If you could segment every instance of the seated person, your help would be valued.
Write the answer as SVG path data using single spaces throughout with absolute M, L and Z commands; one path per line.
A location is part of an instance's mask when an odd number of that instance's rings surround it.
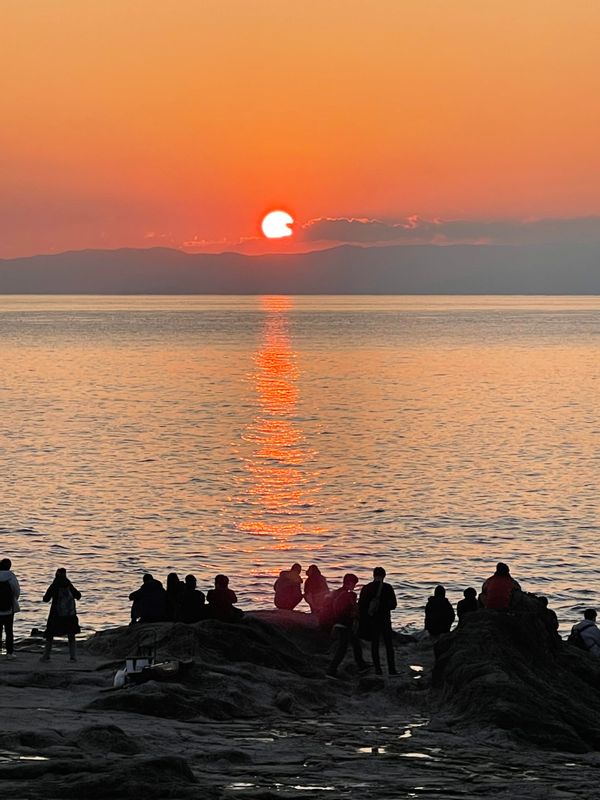
M 519 583 L 510 576 L 509 568 L 506 564 L 499 562 L 496 567 L 496 572 L 482 584 L 481 600 L 486 609 L 505 611 L 509 609 L 514 592 L 521 589 Z
M 595 609 L 586 609 L 584 612 L 584 620 L 573 626 L 572 633 L 578 633 L 586 649 L 595 657 L 600 657 L 600 630 L 596 623 L 597 613 Z
M 280 572 L 280 574 L 274 585 L 275 596 L 274 601 L 275 606 L 280 609 L 293 610 L 301 601 L 303 597 L 302 590 L 301 565 L 296 563 L 289 570 Z
M 226 575 L 219 574 L 214 578 L 215 588 L 207 591 L 207 598 L 208 604 L 207 613 L 207 617 L 224 622 L 236 622 L 244 616 L 244 612 L 233 605 L 237 602 L 237 595 L 229 588 L 229 579 Z
M 205 596 L 203 592 L 197 589 L 197 581 L 194 575 L 189 574 L 185 578 L 185 583 L 183 591 L 181 593 L 178 610 L 178 620 L 185 623 L 194 623 L 199 621 L 204 618 Z
M 161 582 L 153 578 L 151 574 L 147 573 L 143 575 L 143 582 L 141 587 L 129 595 L 129 599 L 132 601 L 131 616 L 131 622 L 149 623 L 166 621 L 167 617 L 167 612 L 166 593 Z
M 317 566 L 313 564 L 307 569 L 307 577 L 304 586 L 304 596 L 313 614 L 319 614 L 322 608 L 325 599 L 329 592 L 327 581 Z
M 448 600 L 445 595 L 445 588 L 439 584 L 434 591 L 434 595 L 429 598 L 425 608 L 425 629 L 429 632 L 431 636 L 437 636 L 443 633 L 449 632 L 455 617 L 454 609 Z
M 463 621 L 465 615 L 478 610 L 479 606 L 476 589 L 470 587 L 465 589 L 463 593 L 464 599 L 459 601 L 457 604 L 457 613 L 459 624 Z
M 559 624 L 556 612 L 548 607 L 548 598 L 544 596 L 540 596 L 538 599 L 543 610 L 543 619 L 546 627 L 552 638 L 557 639 L 561 638 L 558 632 Z

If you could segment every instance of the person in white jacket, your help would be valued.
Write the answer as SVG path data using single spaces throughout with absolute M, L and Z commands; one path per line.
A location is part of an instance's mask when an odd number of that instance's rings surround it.
M 14 573 L 11 569 L 12 564 L 9 558 L 5 558 L 0 561 L 0 650 L 2 646 L 2 638 L 4 633 L 7 658 L 14 659 L 14 637 L 13 632 L 14 614 L 20 610 L 18 600 L 20 593 L 20 588 L 19 583 Z
M 572 627 L 579 633 L 584 644 L 589 652 L 596 657 L 600 657 L 600 630 L 596 623 L 597 613 L 595 609 L 586 609 L 584 612 L 584 620 Z

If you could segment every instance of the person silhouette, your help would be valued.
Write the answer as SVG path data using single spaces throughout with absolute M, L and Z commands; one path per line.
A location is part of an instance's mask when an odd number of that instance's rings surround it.
M 505 611 L 509 609 L 514 593 L 521 589 L 520 585 L 510 574 L 509 566 L 502 562 L 498 562 L 495 573 L 482 584 L 481 600 L 486 609 Z
M 16 576 L 12 569 L 12 563 L 9 558 L 5 558 L 0 561 L 0 650 L 2 645 L 2 636 L 4 631 L 5 638 L 6 656 L 8 660 L 15 660 L 14 649 L 14 616 L 16 612 L 20 610 L 18 601 L 20 594 L 20 586 Z
M 73 585 L 69 579 L 65 568 L 58 568 L 55 577 L 43 597 L 43 602 L 51 602 L 50 610 L 45 633 L 46 642 L 42 661 L 50 661 L 50 654 L 55 636 L 67 636 L 69 645 L 70 661 L 76 661 L 76 634 L 80 632 L 79 620 L 77 616 L 75 600 L 81 600 L 81 594 Z
M 463 590 L 463 600 L 458 601 L 456 611 L 457 609 L 458 622 L 459 626 L 463 621 L 465 616 L 470 613 L 477 611 L 479 607 L 477 596 L 477 592 L 475 588 L 470 587 Z
M 282 571 L 274 584 L 274 592 L 275 590 L 274 603 L 278 609 L 293 610 L 301 601 L 303 597 L 302 590 L 301 565 L 297 563 L 292 565 L 291 569 Z
M 307 577 L 304 586 L 304 597 L 310 608 L 312 614 L 319 614 L 322 608 L 324 600 L 329 592 L 327 581 L 317 566 L 313 564 L 307 569 Z
M 131 622 L 150 623 L 167 621 L 167 614 L 166 593 L 161 582 L 153 578 L 150 573 L 143 574 L 142 586 L 138 589 L 130 594 L 128 599 L 132 601 L 131 616 Z
M 176 621 L 179 611 L 179 606 L 183 590 L 185 585 L 178 577 L 177 573 L 173 572 L 168 574 L 166 585 L 166 604 L 167 620 L 172 621 Z
M 205 604 L 205 597 L 204 593 L 197 589 L 197 581 L 194 575 L 189 574 L 185 578 L 185 586 L 181 594 L 178 619 L 182 622 L 187 623 L 194 623 L 199 621 L 204 618 Z
M 220 574 L 215 576 L 214 582 L 215 588 L 208 591 L 207 596 L 208 606 L 207 613 L 207 617 L 224 622 L 235 622 L 240 620 L 244 615 L 243 611 L 234 605 L 237 601 L 237 596 L 229 587 L 229 579 L 226 575 Z
M 373 571 L 373 581 L 362 588 L 359 598 L 360 628 L 361 638 L 371 639 L 372 658 L 376 674 L 382 674 L 379 652 L 379 644 L 381 638 L 385 646 L 389 675 L 396 675 L 394 651 L 392 638 L 391 611 L 397 607 L 397 600 L 392 586 L 384 581 L 386 574 L 385 569 L 377 566 Z
M 435 587 L 433 596 L 430 596 L 425 608 L 425 622 L 424 626 L 430 635 L 436 637 L 444 633 L 449 632 L 455 617 L 454 609 L 448 600 L 445 595 L 445 588 L 440 585 Z
M 368 671 L 369 665 L 364 661 L 361 642 L 358 633 L 358 609 L 357 596 L 354 590 L 358 582 L 358 576 L 349 573 L 344 576 L 342 587 L 331 593 L 328 605 L 331 613 L 330 620 L 333 626 L 333 631 L 337 638 L 337 645 L 334 655 L 326 673 L 328 677 L 338 678 L 338 668 L 342 662 L 349 646 L 352 646 L 354 658 L 360 672 Z

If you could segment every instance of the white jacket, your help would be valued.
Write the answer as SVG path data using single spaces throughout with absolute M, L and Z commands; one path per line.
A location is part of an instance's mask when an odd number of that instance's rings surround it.
M 11 587 L 13 595 L 13 611 L 0 611 L 0 615 L 5 615 L 7 616 L 11 613 L 19 612 L 20 608 L 18 601 L 20 594 L 20 588 L 19 583 L 14 573 L 10 570 L 0 570 L 0 581 L 8 581 Z
M 589 652 L 596 657 L 600 657 L 600 630 L 593 620 L 584 619 L 583 621 L 575 625 L 574 629 L 578 630 L 581 637 Z

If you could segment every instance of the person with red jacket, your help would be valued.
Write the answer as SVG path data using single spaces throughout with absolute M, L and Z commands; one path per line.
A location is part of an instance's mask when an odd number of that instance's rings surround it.
M 339 677 L 337 671 L 344 658 L 349 646 L 352 646 L 354 659 L 360 673 L 369 670 L 369 665 L 364 661 L 361 642 L 357 632 L 358 622 L 358 612 L 357 595 L 354 590 L 358 582 L 358 577 L 350 573 L 344 576 L 342 587 L 330 593 L 328 607 L 330 611 L 330 621 L 333 625 L 333 630 L 337 636 L 337 645 L 334 655 L 326 673 L 328 677 L 335 678 Z
M 486 609 L 505 611 L 509 609 L 513 592 L 521 589 L 520 585 L 510 574 L 509 568 L 504 562 L 499 562 L 496 567 L 496 572 L 482 584 L 481 601 Z

